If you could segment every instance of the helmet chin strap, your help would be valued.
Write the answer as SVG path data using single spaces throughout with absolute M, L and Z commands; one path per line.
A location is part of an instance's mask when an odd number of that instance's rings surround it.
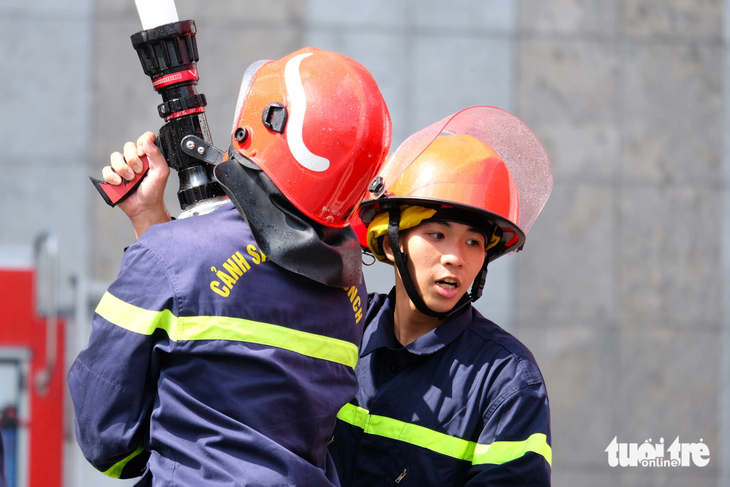
M 388 209 L 389 215 L 388 236 L 390 241 L 390 245 L 394 255 L 394 260 L 404 286 L 410 299 L 418 310 L 425 315 L 435 317 L 441 320 L 446 319 L 481 297 L 486 279 L 487 273 L 488 258 L 486 256 L 481 270 L 475 279 L 470 293 L 465 293 L 457 304 L 450 311 L 443 313 L 436 312 L 428 307 L 418 293 L 407 266 L 408 254 L 401 251 L 400 246 L 400 232 L 399 228 L 401 211 L 397 205 Z

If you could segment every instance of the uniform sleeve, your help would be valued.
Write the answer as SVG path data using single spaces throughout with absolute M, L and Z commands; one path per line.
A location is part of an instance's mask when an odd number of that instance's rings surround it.
M 174 320 L 174 291 L 164 267 L 153 252 L 138 242 L 129 248 L 125 254 L 119 276 L 106 292 L 94 313 L 89 343 L 80 353 L 69 371 L 68 382 L 75 413 L 75 431 L 77 441 L 85 457 L 97 469 L 110 477 L 127 478 L 140 476 L 144 471 L 150 453 L 146 450 L 149 434 L 149 420 L 156 395 L 156 385 L 159 372 L 160 353 L 173 344 L 168 337 L 170 322 Z
M 546 390 L 536 366 L 533 364 L 534 374 L 527 374 L 524 367 L 518 366 L 513 376 L 503 388 L 503 392 L 498 396 L 484 415 L 484 424 L 476 449 L 466 485 L 470 487 L 483 486 L 550 486 L 552 456 L 550 428 L 549 402 Z

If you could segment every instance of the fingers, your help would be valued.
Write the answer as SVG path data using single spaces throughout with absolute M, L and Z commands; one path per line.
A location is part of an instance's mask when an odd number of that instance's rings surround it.
M 151 168 L 159 172 L 161 177 L 166 177 L 169 173 L 169 167 L 159 148 L 154 143 L 156 139 L 156 135 L 151 132 L 146 132 L 137 140 L 137 152 L 139 156 L 147 156 Z
M 169 174 L 169 168 L 160 150 L 154 143 L 156 139 L 156 135 L 151 132 L 147 132 L 138 138 L 136 145 L 134 142 L 128 142 L 124 145 L 123 153 L 115 152 L 110 156 L 110 160 L 111 166 L 107 166 L 102 169 L 102 175 L 105 182 L 115 185 L 122 184 L 122 178 L 130 182 L 135 176 L 143 171 L 143 158 L 147 158 L 151 169 L 154 169 L 154 176 L 152 179 L 165 181 Z M 164 184 L 162 188 L 164 192 Z
M 117 180 L 112 175 L 116 172 L 117 177 L 121 176 L 128 181 L 134 179 L 135 175 L 133 170 L 128 164 L 125 156 L 118 152 L 114 152 L 110 157 L 111 168 L 107 167 L 103 169 L 102 173 L 107 181 L 112 183 Z M 121 179 L 119 179 L 117 184 L 121 183 Z
M 150 155 L 150 151 L 145 151 L 145 148 L 152 150 L 150 146 L 154 146 L 155 148 L 154 143 L 156 139 L 156 135 L 153 133 L 148 131 L 139 137 L 137 141 L 138 153 L 139 156 Z
M 141 173 L 143 170 L 143 165 L 142 161 L 138 152 L 138 147 L 135 143 L 131 142 L 127 142 L 124 146 L 124 158 L 126 161 L 127 166 L 131 168 L 135 173 Z M 119 173 L 127 179 L 133 179 L 135 175 L 132 173 L 130 178 L 125 174 Z
M 119 175 L 114 172 L 110 166 L 105 166 L 102 170 L 102 176 L 104 181 L 108 183 L 113 185 L 117 185 L 121 184 L 122 180 Z

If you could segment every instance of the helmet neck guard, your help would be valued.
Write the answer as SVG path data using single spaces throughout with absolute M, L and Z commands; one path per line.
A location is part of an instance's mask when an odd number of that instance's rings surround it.
M 268 259 L 290 271 L 326 285 L 336 287 L 349 287 L 362 282 L 361 251 L 356 235 L 350 226 L 340 229 L 327 227 L 312 220 L 304 215 L 285 198 L 264 172 L 253 163 L 230 149 L 233 158 L 216 166 L 214 175 L 250 227 L 255 240 Z

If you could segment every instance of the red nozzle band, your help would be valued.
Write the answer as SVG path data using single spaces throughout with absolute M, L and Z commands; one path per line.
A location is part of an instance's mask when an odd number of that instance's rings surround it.
M 205 113 L 205 107 L 199 107 L 195 108 L 188 109 L 171 114 L 163 119 L 167 122 L 174 119 L 187 115 L 198 113 Z
M 156 78 L 152 83 L 155 90 L 158 90 L 167 86 L 178 83 L 190 81 L 195 81 L 199 80 L 199 77 L 197 69 L 189 69 Z

